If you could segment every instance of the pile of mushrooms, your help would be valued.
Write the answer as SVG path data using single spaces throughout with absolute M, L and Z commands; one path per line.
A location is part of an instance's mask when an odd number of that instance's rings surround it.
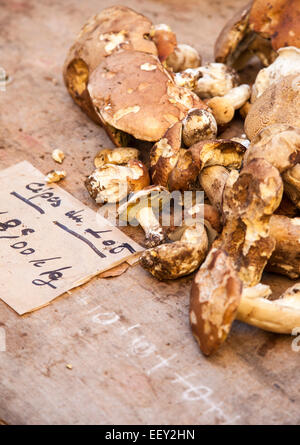
M 106 9 L 88 21 L 70 50 L 64 66 L 64 78 L 69 93 L 82 110 L 105 129 L 117 148 L 100 150 L 95 159 L 95 169 L 85 182 L 90 195 L 98 204 L 117 203 L 119 219 L 136 222 L 144 229 L 146 250 L 141 255 L 140 264 L 158 280 L 171 280 L 190 274 L 198 269 L 191 289 L 190 320 L 193 334 L 205 356 L 215 352 L 228 336 L 233 321 L 237 319 L 269 331 L 288 334 L 300 324 L 300 283 L 291 285 L 280 298 L 274 299 L 271 288 L 261 282 L 264 270 L 284 275 L 294 280 L 300 277 L 300 29 L 300 5 L 298 0 L 253 0 L 224 27 L 215 44 L 215 62 L 203 64 L 198 50 L 184 44 L 178 44 L 174 32 L 165 24 L 155 25 L 145 17 L 124 6 L 115 6 Z M 170 208 L 171 192 L 181 195 L 186 191 L 203 191 L 205 200 L 202 204 L 192 201 L 188 210 L 178 207 L 184 216 L 179 227 L 175 224 L 165 227 L 162 221 L 164 208 Z M 241 84 L 238 70 L 247 69 L 247 62 L 257 55 L 262 64 L 253 84 Z M 236 116 L 244 119 L 244 133 L 230 139 L 222 135 Z

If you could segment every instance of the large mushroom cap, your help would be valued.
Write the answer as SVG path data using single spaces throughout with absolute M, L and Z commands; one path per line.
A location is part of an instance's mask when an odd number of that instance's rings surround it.
M 206 108 L 195 94 L 184 88 L 176 86 L 171 75 L 166 71 L 156 56 L 136 51 L 123 51 L 123 52 L 109 56 L 102 61 L 91 75 L 88 89 L 95 108 L 98 114 L 104 122 L 139 139 L 149 141 L 157 141 L 161 139 L 170 125 L 182 120 L 190 108 Z
M 134 50 L 146 52 L 152 54 L 157 54 L 157 49 L 154 42 L 147 38 L 150 32 L 152 25 L 151 21 L 141 14 L 137 13 L 131 9 L 124 6 L 114 6 L 104 10 L 100 13 L 93 17 L 85 24 L 69 52 L 64 65 L 64 79 L 69 92 L 74 100 L 90 117 L 99 122 L 99 118 L 94 111 L 89 96 L 87 89 L 87 85 L 90 75 L 103 59 L 114 52 L 122 50 Z
M 264 128 L 273 124 L 285 124 L 300 128 L 300 116 L 299 112 L 300 100 L 300 79 L 299 74 L 287 76 L 285 77 L 268 88 L 252 105 L 245 121 L 245 130 L 247 137 L 251 140 Z
M 300 48 L 300 4 L 299 0 L 254 0 L 250 13 L 249 20 L 250 28 L 265 38 L 271 39 L 271 43 L 274 50 L 277 50 L 282 47 L 287 46 L 295 46 Z

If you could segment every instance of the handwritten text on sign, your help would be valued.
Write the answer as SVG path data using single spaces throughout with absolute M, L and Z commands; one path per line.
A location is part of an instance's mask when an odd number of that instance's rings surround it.
M 87 281 L 92 277 L 127 260 L 142 249 L 142 248 L 103 218 L 77 200 L 57 185 L 47 185 L 42 174 L 27 162 L 23 162 L 0 172 L 0 298 L 21 315 L 44 306 L 63 293 Z

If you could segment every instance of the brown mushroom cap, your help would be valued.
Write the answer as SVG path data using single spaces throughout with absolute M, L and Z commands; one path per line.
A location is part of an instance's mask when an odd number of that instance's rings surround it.
M 269 224 L 270 218 L 279 205 L 282 197 L 283 187 L 279 171 L 264 159 L 259 158 L 251 161 L 241 172 L 237 178 L 236 173 L 228 177 L 223 194 L 223 211 L 225 219 L 225 225 L 220 238 L 215 241 L 214 246 L 225 250 L 231 257 L 241 279 L 250 286 L 259 283 L 263 270 L 275 247 L 275 241 L 269 235 L 270 228 Z
M 107 55 L 120 50 L 135 50 L 157 55 L 157 49 L 154 43 L 149 39 L 145 38 L 149 33 L 152 25 L 151 21 L 141 14 L 137 13 L 131 9 L 120 5 L 105 9 L 100 13 L 93 17 L 85 24 L 75 42 L 69 51 L 64 66 L 64 79 L 68 90 L 74 101 L 94 120 L 99 123 L 99 117 L 95 112 L 91 102 L 87 88 L 89 77 L 94 70 L 98 65 Z
M 169 175 L 177 163 L 180 152 L 182 141 L 182 122 L 178 122 L 170 127 L 165 134 L 163 138 L 158 141 L 152 148 L 150 152 L 150 171 L 153 184 L 157 184 L 166 187 L 168 186 Z
M 300 48 L 300 4 L 299 0 L 254 0 L 251 9 L 249 19 L 250 28 L 264 37 L 271 39 L 271 43 L 274 50 L 277 50 L 282 47 L 287 46 L 295 46 Z
M 206 355 L 210 355 L 217 350 L 226 339 L 229 333 L 232 324 L 236 316 L 240 302 L 242 293 L 242 283 L 237 274 L 231 260 L 225 252 L 219 249 L 212 249 L 196 275 L 192 286 L 190 304 L 190 321 L 193 334 L 202 352 Z
M 170 126 L 184 118 L 189 109 L 206 107 L 196 95 L 188 90 L 176 86 L 171 76 L 164 68 L 156 56 L 136 51 L 124 51 L 107 57 L 98 66 L 91 76 L 88 88 L 94 106 L 98 114 L 104 122 L 116 128 L 132 135 L 139 140 L 156 141 L 160 140 Z
M 177 45 L 176 35 L 175 34 L 168 25 L 162 24 L 158 24 L 160 25 L 155 25 L 151 28 L 150 32 L 150 36 L 157 48 L 159 60 L 163 62 L 169 57 L 168 56 L 172 54 Z
M 300 115 L 299 111 L 300 101 L 300 92 L 299 75 L 291 75 L 283 78 L 279 81 L 272 85 L 253 103 L 245 120 L 245 130 L 247 137 L 251 140 L 264 128 L 270 125 L 277 124 L 286 124 L 295 127 L 300 127 Z
M 238 46 L 244 38 L 248 27 L 249 15 L 252 1 L 250 2 L 235 13 L 235 15 L 228 21 L 218 37 L 215 44 L 215 58 L 216 62 L 225 63 L 229 62 L 232 55 L 234 53 Z M 230 62 L 229 65 L 233 65 Z

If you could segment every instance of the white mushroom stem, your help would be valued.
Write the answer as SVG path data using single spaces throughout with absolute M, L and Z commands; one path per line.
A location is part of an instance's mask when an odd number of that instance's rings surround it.
M 145 206 L 138 210 L 135 217 L 143 229 L 144 231 L 148 246 L 157 245 L 161 243 L 165 239 L 165 235 L 164 231 L 156 217 L 151 207 Z
M 238 310 L 237 318 L 241 321 L 268 331 L 285 334 L 291 334 L 293 329 L 300 326 L 300 282 L 285 291 L 279 299 L 273 300 L 267 298 L 272 294 L 269 286 L 259 284 L 252 287 L 247 287 L 243 289 L 241 301 Z
M 231 121 L 233 118 L 235 110 L 241 108 L 250 97 L 251 91 L 249 85 L 244 84 L 237 87 L 231 89 L 228 93 L 223 96 L 217 96 L 212 98 L 207 101 L 207 105 L 211 108 L 216 120 L 218 124 L 225 124 Z

